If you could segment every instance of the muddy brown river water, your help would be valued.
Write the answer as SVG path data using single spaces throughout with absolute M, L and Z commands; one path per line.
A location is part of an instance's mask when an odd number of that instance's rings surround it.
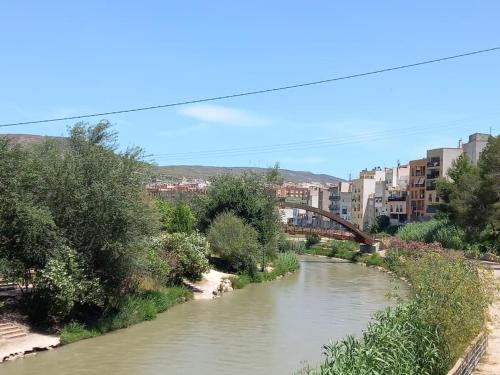
M 338 339 L 348 334 L 358 334 L 365 327 L 373 313 L 391 304 L 385 295 L 395 287 L 404 288 L 401 283 L 396 283 L 383 273 L 359 265 L 334 262 L 320 258 L 304 257 L 301 261 L 301 268 L 297 273 L 269 283 L 249 285 L 245 289 L 229 293 L 218 299 L 193 301 L 174 307 L 154 320 L 96 338 L 79 342 L 31 357 L 0 365 L 0 375 L 38 374 L 43 375 L 95 374 L 112 375 L 201 374 L 205 375 L 244 374 L 291 374 L 302 366 L 305 361 L 314 366 L 321 360 L 322 346 L 332 339 Z

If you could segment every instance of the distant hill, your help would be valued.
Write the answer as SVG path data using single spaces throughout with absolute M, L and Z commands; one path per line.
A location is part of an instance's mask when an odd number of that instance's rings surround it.
M 45 136 L 26 134 L 0 134 L 0 137 L 5 137 L 15 144 L 18 144 L 24 147 L 28 147 L 34 145 L 42 143 L 45 139 L 49 139 L 54 140 L 61 143 L 65 143 L 65 137 Z
M 188 179 L 194 178 L 207 179 L 212 176 L 223 174 L 234 174 L 238 175 L 248 171 L 256 173 L 265 173 L 266 168 L 248 167 L 223 167 L 207 166 L 185 165 L 180 165 L 176 166 L 155 166 L 156 170 L 155 174 L 162 180 L 180 180 L 184 177 Z M 334 183 L 343 180 L 337 177 L 325 174 L 316 174 L 305 171 L 298 171 L 283 169 L 279 169 L 286 183 L 287 182 L 294 182 L 298 183 L 302 182 L 311 183 L 309 182 L 328 183 Z M 46 138 L 55 140 L 58 142 L 64 143 L 66 139 L 63 137 L 43 136 L 26 134 L 0 134 L 0 137 L 6 137 L 13 143 L 26 147 L 41 143 Z
M 157 168 L 160 178 L 176 180 L 184 178 L 195 178 L 206 179 L 209 177 L 224 174 L 234 174 L 238 175 L 248 171 L 256 173 L 265 173 L 267 169 L 265 168 L 249 167 L 223 167 L 207 166 L 185 165 L 178 166 L 158 166 Z M 325 184 L 328 183 L 335 183 L 343 180 L 340 178 L 325 174 L 317 174 L 305 171 L 297 171 L 284 169 L 280 169 L 280 172 L 286 182 L 317 182 Z

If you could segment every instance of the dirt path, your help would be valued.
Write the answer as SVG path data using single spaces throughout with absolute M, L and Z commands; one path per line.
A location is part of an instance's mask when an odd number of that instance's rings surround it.
M 490 309 L 493 319 L 489 326 L 490 332 L 487 351 L 481 360 L 472 375 L 500 375 L 500 299 L 490 307 Z M 500 264 L 489 262 L 482 262 L 486 267 L 493 269 L 496 278 L 500 280 Z

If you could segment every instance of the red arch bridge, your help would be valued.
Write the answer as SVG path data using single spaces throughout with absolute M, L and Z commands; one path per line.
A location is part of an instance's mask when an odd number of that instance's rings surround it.
M 317 214 L 339 224 L 344 230 L 340 230 L 317 228 L 294 226 L 288 225 L 285 229 L 286 232 L 292 234 L 310 234 L 314 233 L 326 237 L 337 239 L 353 240 L 359 243 L 370 245 L 374 245 L 374 238 L 366 232 L 362 231 L 348 221 L 330 212 L 314 207 L 303 204 L 287 202 L 282 200 L 279 203 L 280 208 L 294 208 L 303 210 Z

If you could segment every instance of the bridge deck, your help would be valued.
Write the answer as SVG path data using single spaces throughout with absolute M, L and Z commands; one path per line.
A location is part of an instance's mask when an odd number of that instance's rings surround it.
M 349 232 L 353 235 L 353 240 L 363 244 L 373 245 L 374 241 L 373 237 L 357 228 L 353 224 L 348 221 L 343 219 L 337 215 L 321 209 L 303 204 L 293 203 L 282 200 L 280 203 L 280 207 L 285 208 L 294 208 L 301 209 L 306 211 L 315 213 L 319 215 L 327 218 L 339 224 L 343 227 Z

